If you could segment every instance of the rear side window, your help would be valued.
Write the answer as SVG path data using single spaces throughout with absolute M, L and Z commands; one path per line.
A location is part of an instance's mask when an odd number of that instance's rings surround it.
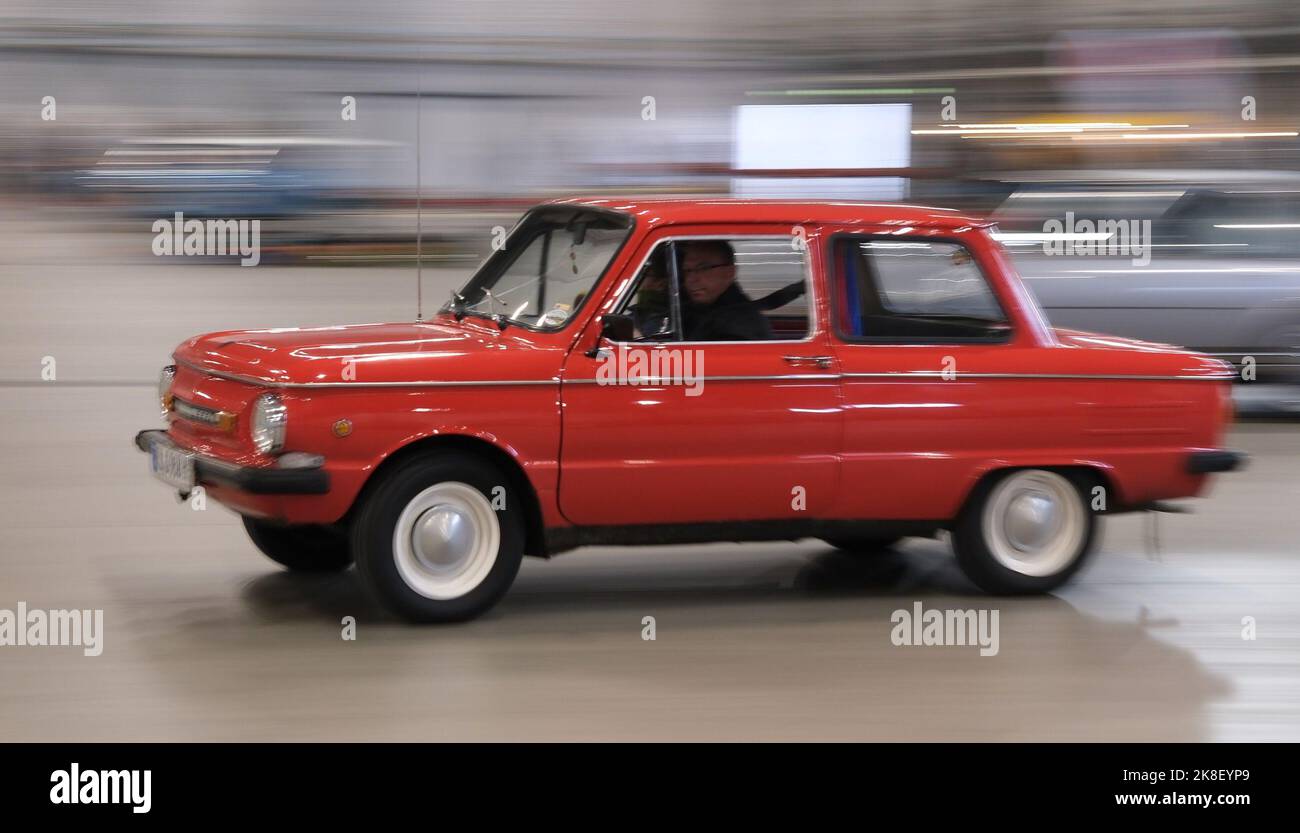
M 910 343 L 933 343 L 1006 340 L 1010 333 L 1009 322 L 972 254 L 961 244 L 949 241 L 851 236 L 837 236 L 832 242 L 836 329 L 841 336 L 851 341 Z

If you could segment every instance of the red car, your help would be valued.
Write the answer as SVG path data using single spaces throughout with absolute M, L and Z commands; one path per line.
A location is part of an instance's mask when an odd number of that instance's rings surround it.
M 197 487 L 240 514 L 255 545 L 289 570 L 339 570 L 355 562 L 364 584 L 385 607 L 409 620 L 444 621 L 471 618 L 492 606 L 510 587 L 524 555 L 548 556 L 579 546 L 821 538 L 848 551 L 868 553 L 901 538 L 950 531 L 958 560 L 975 584 L 993 593 L 1042 593 L 1065 582 L 1086 559 L 1100 514 L 1155 508 L 1161 500 L 1201 494 L 1209 473 L 1233 470 L 1242 457 L 1219 447 L 1231 412 L 1229 368 L 1221 361 L 1168 346 L 1050 328 L 985 222 L 945 210 L 902 205 L 691 200 L 569 199 L 529 211 L 461 291 L 425 322 L 213 333 L 183 342 L 159 381 L 167 429 L 142 431 L 135 438 L 158 476 L 184 494 Z

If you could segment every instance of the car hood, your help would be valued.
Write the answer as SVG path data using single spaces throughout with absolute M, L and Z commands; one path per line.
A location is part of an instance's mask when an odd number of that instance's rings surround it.
M 531 332 L 520 328 L 504 331 L 449 321 L 445 323 L 398 323 L 215 332 L 184 341 L 173 354 L 176 360 L 201 371 L 269 385 L 366 384 L 484 381 L 525 378 L 542 381 L 554 377 L 554 366 L 537 360 L 541 351 Z

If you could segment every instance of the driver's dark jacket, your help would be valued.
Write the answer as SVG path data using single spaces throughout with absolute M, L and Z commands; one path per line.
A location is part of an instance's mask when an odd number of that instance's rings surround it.
M 682 311 L 684 319 L 684 341 L 730 341 L 771 339 L 773 334 L 769 322 L 756 305 L 734 282 L 710 305 L 696 305 L 684 301 Z

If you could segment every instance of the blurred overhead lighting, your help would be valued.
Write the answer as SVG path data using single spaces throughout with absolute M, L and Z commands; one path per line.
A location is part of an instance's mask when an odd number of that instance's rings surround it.
M 1092 131 L 1102 132 L 1124 130 L 1178 129 L 1190 126 L 1185 124 L 1136 125 L 1125 122 L 1066 122 L 1062 123 L 998 123 L 945 125 L 932 129 L 920 129 L 911 131 L 913 135 L 958 135 L 963 138 L 985 136 L 1011 137 L 1068 134 L 1082 134 Z
M 1272 132 L 1201 132 L 1179 133 L 1124 133 L 1117 137 L 1075 136 L 1074 140 L 1088 140 L 1117 138 L 1121 140 L 1156 141 L 1191 140 L 1207 140 L 1261 138 L 1284 138 L 1300 136 L 1300 133 L 1293 131 L 1276 131 Z
M 746 96 L 800 96 L 819 97 L 842 96 L 901 96 L 947 94 L 956 93 L 956 88 L 948 87 L 912 88 L 908 87 L 884 87 L 880 88 L 818 89 L 801 89 L 758 91 L 747 91 Z
M 1120 191 L 1100 190 L 1098 191 L 1021 191 L 1012 194 L 1008 199 L 1072 199 L 1103 198 L 1139 198 L 1162 197 L 1180 197 L 1186 194 L 1185 190 L 1170 191 Z
M 1215 224 L 1214 228 L 1227 229 L 1269 230 L 1274 229 L 1300 229 L 1300 223 L 1276 223 L 1274 224 L 1263 223 L 1259 224 Z

